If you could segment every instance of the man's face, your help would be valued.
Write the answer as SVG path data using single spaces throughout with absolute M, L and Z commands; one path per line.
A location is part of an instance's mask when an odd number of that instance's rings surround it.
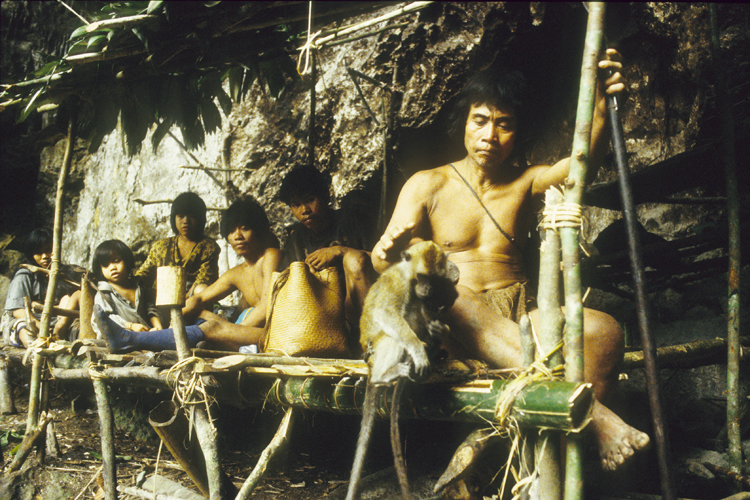
M 471 105 L 468 115 L 465 130 L 465 146 L 470 160 L 477 166 L 484 169 L 501 166 L 510 156 L 513 150 L 516 130 L 516 121 L 515 114 L 512 109 L 504 106 L 498 107 L 485 104 Z
M 257 244 L 253 231 L 251 228 L 244 225 L 238 225 L 234 230 L 227 235 L 227 240 L 230 245 L 238 256 L 244 256 L 250 254 Z
M 325 211 L 327 206 L 318 195 L 309 194 L 301 197 L 293 197 L 290 202 L 290 207 L 295 218 L 304 224 L 307 228 L 317 232 L 325 226 Z

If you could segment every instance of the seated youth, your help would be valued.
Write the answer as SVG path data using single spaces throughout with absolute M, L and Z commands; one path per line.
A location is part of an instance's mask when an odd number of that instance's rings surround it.
M 156 241 L 152 246 L 146 260 L 135 273 L 147 290 L 154 289 L 156 277 L 156 268 L 164 266 L 180 266 L 185 269 L 186 279 L 186 296 L 191 296 L 202 291 L 218 278 L 218 258 L 221 250 L 214 239 L 204 235 L 207 208 L 203 200 L 196 193 L 186 192 L 177 196 L 171 205 L 170 223 L 174 236 Z
M 123 328 L 136 332 L 142 332 L 152 330 L 159 330 L 163 328 L 160 313 L 138 281 L 133 275 L 135 264 L 134 255 L 130 249 L 124 242 L 115 239 L 103 242 L 96 248 L 92 264 L 92 270 L 98 282 L 94 304 L 100 307 L 102 311 L 109 315 L 109 319 Z M 92 325 L 99 338 L 104 338 L 103 333 L 99 330 L 96 321 Z
M 10 330 L 10 343 L 16 347 L 27 347 L 37 335 L 41 325 L 41 314 L 32 312 L 31 319 L 32 325 L 28 324 L 24 301 L 24 297 L 29 297 L 31 302 L 45 303 L 48 284 L 48 276 L 40 272 L 36 273 L 21 267 L 15 274 L 9 286 L 5 308 L 13 317 Z M 25 247 L 25 254 L 31 263 L 44 269 L 50 269 L 53 243 L 51 232 L 43 227 L 32 231 L 27 239 Z M 59 308 L 74 310 L 79 309 L 80 292 L 66 282 L 58 280 L 55 303 Z M 73 327 L 74 318 L 66 316 L 59 316 L 54 323 L 52 338 L 65 338 L 69 336 L 76 337 L 77 333 Z
M 222 275 L 215 283 L 187 300 L 183 313 L 187 321 L 194 320 L 194 324 L 186 327 L 189 344 L 193 346 L 205 339 L 217 347 L 237 351 L 241 346 L 258 344 L 265 324 L 266 303 L 271 283 L 272 273 L 278 269 L 281 259 L 278 240 L 272 232 L 265 211 L 254 199 L 247 197 L 232 204 L 224 213 L 220 226 L 221 234 L 244 261 Z M 136 332 L 124 328 L 111 320 L 101 308 L 95 307 L 92 319 L 99 322 L 99 326 L 106 336 L 112 352 L 124 352 L 137 349 L 161 350 L 175 348 L 173 331 L 169 329 L 144 332 Z M 229 322 L 211 312 L 202 310 L 203 305 L 210 304 L 227 296 L 235 290 L 239 290 L 251 308 L 239 324 Z
M 373 246 L 368 237 L 368 227 L 351 214 L 341 210 L 334 210 L 330 203 L 330 177 L 309 164 L 291 169 L 282 182 L 279 193 L 280 200 L 288 205 L 298 222 L 292 225 L 283 247 L 285 256 L 284 267 L 288 266 L 290 262 L 301 261 L 306 263 L 314 270 L 320 270 L 327 267 L 338 266 L 343 272 L 346 285 L 346 318 L 350 328 L 356 332 L 365 296 L 376 276 L 367 250 Z

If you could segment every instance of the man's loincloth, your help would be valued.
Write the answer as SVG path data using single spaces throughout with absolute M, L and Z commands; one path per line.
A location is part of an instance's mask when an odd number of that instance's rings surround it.
M 500 289 L 490 290 L 478 294 L 482 301 L 489 306 L 492 310 L 505 317 L 517 323 L 519 318 L 529 310 L 536 307 L 536 300 L 532 293 L 528 290 L 527 282 L 519 282 Z

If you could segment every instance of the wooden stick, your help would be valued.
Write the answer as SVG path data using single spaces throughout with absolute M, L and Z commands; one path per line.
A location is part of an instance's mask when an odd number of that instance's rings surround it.
M 135 202 L 142 205 L 161 204 L 169 204 L 173 203 L 174 199 L 147 200 L 144 200 L 140 198 L 131 198 L 131 201 Z M 222 211 L 227 209 L 224 207 L 207 207 L 207 210 L 218 211 Z
M 288 440 L 294 413 L 293 408 L 288 408 L 275 435 L 269 444 L 262 453 L 252 472 L 243 484 L 235 500 L 244 500 L 250 497 L 253 491 L 265 474 L 268 464 L 278 451 Z
M 20 267 L 21 267 L 35 273 L 41 273 L 45 274 L 49 276 L 51 270 L 28 264 L 21 264 Z M 80 288 L 80 283 L 70 280 L 64 277 L 60 276 L 59 279 L 77 288 Z
M 659 369 L 692 368 L 714 364 L 726 363 L 727 340 L 722 338 L 699 340 L 687 343 L 658 348 L 656 351 Z M 645 365 L 643 351 L 635 351 L 624 354 L 623 369 L 643 368 Z M 741 345 L 750 345 L 750 336 L 744 336 L 739 339 Z
M 111 407 L 109 402 L 105 378 L 98 373 L 95 377 L 92 373 L 92 380 L 95 392 L 100 423 L 101 448 L 102 452 L 102 467 L 104 482 L 105 500 L 117 500 L 117 492 L 116 457 L 114 443 L 114 425 Z
M 8 470 L 9 473 L 20 470 L 21 467 L 34 446 L 36 441 L 45 430 L 48 424 L 52 419 L 52 415 L 43 415 L 40 421 L 30 429 L 28 429 L 22 442 Z
M 68 134 L 63 163 L 60 169 L 57 187 L 54 217 L 52 262 L 50 267 L 49 278 L 45 300 L 45 308 L 41 317 L 41 323 L 39 335 L 43 338 L 49 337 L 50 311 L 53 305 L 59 276 L 63 218 L 63 199 L 67 177 L 72 163 L 73 146 L 75 141 L 77 120 L 76 113 L 77 107 L 74 101 L 70 116 Z M 40 391 L 41 385 L 41 372 L 43 360 L 42 356 L 34 356 L 32 364 L 32 374 L 29 386 L 29 397 L 27 427 L 27 432 L 35 428 L 38 420 Z
M 51 314 L 58 316 L 62 316 L 74 318 L 79 318 L 79 311 L 77 310 L 64 309 L 59 307 L 53 306 L 50 311 Z M 40 303 L 36 302 L 31 302 L 31 308 L 34 313 L 42 313 L 44 309 L 44 305 Z

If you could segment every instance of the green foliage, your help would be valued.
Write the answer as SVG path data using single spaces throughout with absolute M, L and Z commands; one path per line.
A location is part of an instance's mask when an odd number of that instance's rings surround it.
M 63 124 L 69 110 L 67 104 L 74 101 L 79 108 L 79 135 L 89 141 L 89 152 L 96 152 L 104 137 L 116 129 L 119 117 L 129 155 L 137 154 L 145 138 L 152 129 L 151 145 L 155 150 L 172 126 L 179 127 L 186 147 L 193 150 L 204 143 L 206 134 L 214 133 L 222 128 L 222 114 L 230 115 L 234 103 L 241 102 L 253 83 L 258 79 L 273 98 L 280 97 L 290 82 L 297 79 L 294 47 L 289 45 L 293 25 L 280 23 L 264 29 L 233 35 L 226 20 L 248 11 L 244 3 L 206 1 L 197 3 L 155 1 L 130 1 L 106 3 L 95 17 L 100 20 L 121 18 L 148 13 L 156 19 L 128 19 L 121 23 L 106 25 L 89 33 L 83 25 L 72 32 L 66 57 L 93 53 L 91 58 L 66 59 L 50 61 L 27 77 L 26 81 L 5 87 L 0 94 L 0 105 L 13 109 L 18 121 L 23 121 L 44 104 L 59 103 L 57 122 Z M 252 10 L 260 13 L 266 6 Z

